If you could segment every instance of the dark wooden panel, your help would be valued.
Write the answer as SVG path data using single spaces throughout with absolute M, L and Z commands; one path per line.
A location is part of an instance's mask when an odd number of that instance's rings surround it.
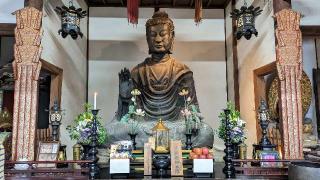
M 312 37 L 320 36 L 320 26 L 300 26 L 300 28 L 302 32 L 303 36 L 314 36 Z
M 16 24 L 8 23 L 0 23 L 0 36 L 14 36 L 14 29 L 16 26 Z

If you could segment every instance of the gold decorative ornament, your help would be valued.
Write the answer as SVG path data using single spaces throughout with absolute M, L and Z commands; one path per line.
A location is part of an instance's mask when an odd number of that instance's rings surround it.
M 169 128 L 166 127 L 163 122 L 161 118 L 157 123 L 155 127 L 152 128 L 153 134 L 155 137 L 155 152 L 158 153 L 168 153 L 169 151 Z
M 269 108 L 270 118 L 273 121 L 277 119 L 279 119 L 279 97 L 280 99 L 279 90 L 279 79 L 277 75 L 273 80 L 272 79 L 271 85 L 267 93 L 268 103 Z M 301 89 L 302 113 L 304 118 L 309 109 L 311 104 L 312 94 L 312 89 L 311 82 L 307 74 L 303 71 L 302 75 L 301 84 Z

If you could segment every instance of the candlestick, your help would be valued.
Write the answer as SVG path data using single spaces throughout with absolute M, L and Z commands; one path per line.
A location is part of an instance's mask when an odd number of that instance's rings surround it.
M 98 152 L 97 147 L 98 140 L 97 130 L 97 115 L 99 111 L 99 109 L 94 109 L 92 110 L 93 118 L 92 130 L 91 139 L 91 145 L 90 143 L 91 148 L 89 152 L 89 159 L 92 160 L 92 163 L 89 164 L 89 179 L 96 179 L 99 173 L 99 168 L 97 164 L 97 163 L 99 159 L 97 156 Z
M 94 95 L 94 109 L 97 109 L 97 92 L 95 92 Z
M 223 169 L 223 173 L 224 173 L 226 178 L 230 179 L 231 178 L 235 178 L 235 170 L 234 165 L 232 161 L 232 157 L 233 157 L 232 153 L 233 151 L 231 147 L 232 146 L 231 139 L 230 119 L 230 111 L 229 109 L 225 109 L 224 111 L 226 119 L 225 124 L 226 128 L 225 129 L 226 133 L 225 142 L 225 150 L 224 148 L 225 155 L 223 158 L 225 162 L 225 165 Z

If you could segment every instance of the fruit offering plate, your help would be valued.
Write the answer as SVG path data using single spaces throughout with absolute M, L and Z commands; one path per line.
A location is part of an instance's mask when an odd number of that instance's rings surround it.
M 201 147 L 203 148 L 193 148 L 191 152 L 189 154 L 189 159 L 211 159 L 215 158 L 213 156 L 213 151 L 206 147 Z

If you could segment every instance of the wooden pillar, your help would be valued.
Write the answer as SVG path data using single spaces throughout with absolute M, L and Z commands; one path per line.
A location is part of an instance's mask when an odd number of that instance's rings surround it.
M 27 7 L 27 6 L 29 7 L 33 7 L 39 10 L 40 11 L 42 11 L 43 7 L 43 0 L 24 0 L 24 6 Z
M 239 79 L 239 73 L 238 60 L 237 41 L 238 41 L 235 34 L 236 34 L 237 28 L 236 20 L 234 19 L 232 19 L 232 24 L 233 42 L 233 67 L 234 71 L 233 75 L 234 81 L 234 91 L 235 105 L 236 109 L 240 111 L 240 104 Z M 232 10 L 236 9 L 235 4 L 236 6 L 236 1 L 234 0 L 232 0 Z
M 280 81 L 281 100 L 281 119 L 283 143 L 283 157 L 286 159 L 303 159 L 302 140 L 302 113 L 301 90 L 302 62 L 302 37 L 300 29 L 300 14 L 290 9 L 284 9 L 274 15 L 277 21 L 276 38 L 278 43 L 276 47 L 277 70 Z
M 13 68 L 15 81 L 14 100 L 13 126 L 12 149 L 12 160 L 18 160 L 22 158 L 25 158 L 31 161 L 34 160 L 35 133 L 37 117 L 38 93 L 38 80 L 41 68 L 41 63 L 39 59 L 41 52 L 41 37 L 42 33 L 41 26 L 42 12 L 32 7 L 27 7 L 15 12 L 16 16 L 17 25 L 15 29 L 15 36 L 16 42 L 14 46 L 14 55 L 15 59 L 13 63 Z

